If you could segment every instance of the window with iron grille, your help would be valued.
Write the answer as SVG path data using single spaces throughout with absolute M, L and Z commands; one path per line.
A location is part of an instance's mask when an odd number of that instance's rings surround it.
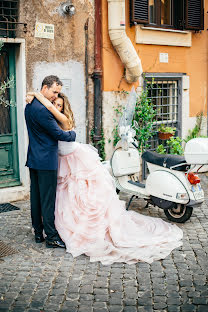
M 130 0 L 130 19 L 131 25 L 140 24 L 149 24 L 149 26 L 168 28 L 179 29 L 196 30 L 200 30 L 204 29 L 204 0 Z
M 8 1 L 10 0 L 4 0 L 2 1 L 0 0 L 0 37 L 15 37 L 18 23 L 18 4 L 19 0 L 14 0 Z
M 157 75 L 154 75 L 154 79 L 152 79 L 151 74 L 146 74 L 145 81 L 145 87 L 148 91 L 148 97 L 151 101 L 154 107 L 156 114 L 154 121 L 153 127 L 155 133 L 153 137 L 149 139 L 150 150 L 154 151 L 157 149 L 158 145 L 162 144 L 166 146 L 166 142 L 159 139 L 157 131 L 161 124 L 170 127 L 175 127 L 176 129 L 175 136 L 180 136 L 181 132 L 181 87 L 182 89 L 180 75 L 179 73 L 179 77 L 167 77 L 163 76 L 158 78 Z M 143 176 L 146 177 L 146 166 L 144 163 L 143 168 Z

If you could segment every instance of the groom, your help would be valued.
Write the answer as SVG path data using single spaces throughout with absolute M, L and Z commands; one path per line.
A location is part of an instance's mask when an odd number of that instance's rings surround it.
M 65 244 L 61 239 L 54 225 L 54 216 L 56 192 L 57 180 L 58 154 L 58 141 L 75 141 L 76 135 L 74 131 L 65 132 L 60 129 L 54 117 L 45 106 L 40 103 L 35 97 L 31 104 L 27 104 L 25 110 L 25 116 L 29 139 L 29 143 L 27 157 L 26 166 L 29 167 L 31 184 L 30 189 L 31 213 L 32 223 L 35 233 L 35 239 L 36 243 L 40 243 L 44 241 L 43 232 L 43 228 L 47 236 L 46 239 L 46 247 L 52 248 L 57 247 L 65 248 Z M 58 97 L 62 87 L 62 83 L 57 76 L 50 75 L 44 78 L 41 89 L 41 94 L 52 102 Z

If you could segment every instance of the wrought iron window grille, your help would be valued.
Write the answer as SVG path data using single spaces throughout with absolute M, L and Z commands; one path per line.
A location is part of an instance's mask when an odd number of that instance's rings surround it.
M 155 76 L 153 82 L 151 77 L 146 77 L 145 86 L 148 91 L 148 98 L 151 99 L 153 105 L 156 112 L 156 115 L 154 120 L 153 127 L 155 134 L 148 142 L 149 146 L 149 150 L 155 151 L 160 143 L 166 144 L 166 142 L 163 142 L 159 139 L 157 131 L 161 124 L 164 124 L 165 126 L 172 127 L 176 128 L 175 136 L 180 135 L 181 129 L 181 79 L 175 78 L 170 76 L 164 77 L 159 77 Z M 144 161 L 143 164 L 143 180 L 147 175 L 147 167 Z
M 17 33 L 22 32 L 22 30 L 25 34 L 27 31 L 27 23 L 19 22 L 18 19 L 18 14 L 19 0 L 4 0 L 2 1 L 0 0 L 0 37 L 7 37 L 13 38 L 17 37 Z

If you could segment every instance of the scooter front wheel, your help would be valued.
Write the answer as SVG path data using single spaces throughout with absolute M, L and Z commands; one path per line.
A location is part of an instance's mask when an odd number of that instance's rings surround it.
M 192 214 L 193 209 L 194 208 L 190 207 L 180 204 L 176 204 L 176 206 L 170 209 L 165 209 L 164 212 L 168 220 L 179 223 L 184 223 L 188 220 L 189 220 Z

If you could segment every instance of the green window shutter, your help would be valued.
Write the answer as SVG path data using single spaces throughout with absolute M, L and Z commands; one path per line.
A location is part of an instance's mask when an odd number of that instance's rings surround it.
M 130 20 L 131 24 L 138 23 L 146 24 L 149 23 L 149 0 L 130 0 Z
M 203 30 L 204 28 L 204 0 L 185 0 L 185 29 L 190 30 Z

